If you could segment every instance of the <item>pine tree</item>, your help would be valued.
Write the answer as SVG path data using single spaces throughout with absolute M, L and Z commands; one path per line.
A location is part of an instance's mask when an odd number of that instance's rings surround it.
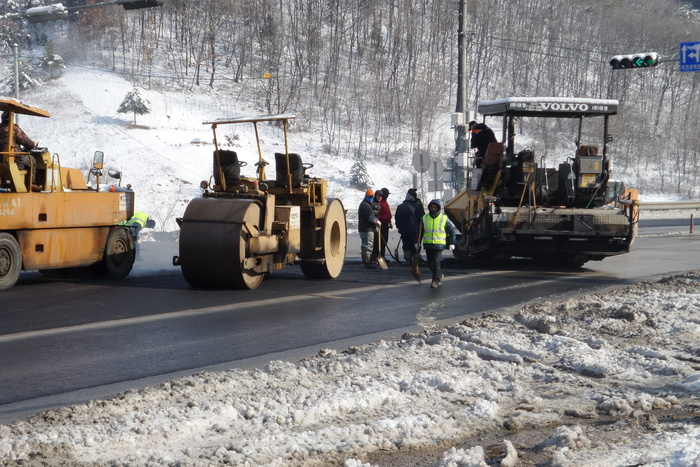
M 127 113 L 132 112 L 134 116 L 134 126 L 136 123 L 136 115 L 142 115 L 147 114 L 151 111 L 149 107 L 150 101 L 141 97 L 138 90 L 135 88 L 127 94 L 117 110 L 117 113 Z
M 26 90 L 37 86 L 41 83 L 41 79 L 38 75 L 37 71 L 31 61 L 21 61 L 19 65 L 19 71 L 18 75 L 19 79 L 19 90 Z M 8 78 L 5 82 L 3 92 L 10 92 L 15 89 L 15 84 L 14 73 L 10 73 Z M 0 89 L 3 89 L 2 85 Z
M 364 163 L 364 157 L 360 154 L 356 154 L 354 158 L 355 158 L 355 162 L 351 168 L 350 173 L 350 186 L 365 190 L 370 187 L 372 182 Z
M 52 41 L 48 41 L 45 47 L 45 52 L 41 62 L 41 66 L 48 75 L 50 79 L 55 79 L 59 77 L 63 74 L 65 67 L 63 59 L 57 54 L 55 52 L 54 46 Z

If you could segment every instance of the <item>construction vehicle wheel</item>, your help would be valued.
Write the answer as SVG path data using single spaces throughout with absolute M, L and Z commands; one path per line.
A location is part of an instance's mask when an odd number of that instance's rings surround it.
M 580 254 L 575 254 L 570 256 L 567 260 L 566 265 L 572 268 L 578 268 L 582 267 L 585 263 L 589 261 L 589 259 L 586 255 Z
M 103 262 L 105 268 L 110 277 L 114 279 L 122 279 L 126 278 L 132 269 L 136 257 L 135 242 L 128 229 L 121 227 L 113 227 L 110 232 L 107 239 L 104 255 Z
M 252 265 L 259 260 L 249 252 L 250 233 L 244 226 L 245 222 L 257 227 L 261 223 L 261 204 L 253 200 L 196 198 L 190 202 L 182 219 L 179 246 L 180 255 L 179 260 L 183 275 L 186 281 L 194 287 L 249 289 L 256 289 L 261 283 L 265 275 L 252 269 Z
M 12 236 L 6 233 L 0 233 L 0 290 L 6 290 L 14 286 L 18 279 L 21 271 L 22 261 L 21 251 L 17 240 Z
M 581 254 L 559 254 L 555 255 L 551 254 L 549 255 L 543 255 L 533 256 L 533 260 L 538 264 L 546 267 L 565 268 L 571 268 L 576 269 L 581 267 L 589 260 L 588 256 Z
M 342 202 L 338 199 L 332 199 L 328 206 L 323 221 L 323 243 L 321 253 L 318 258 L 302 258 L 300 265 L 303 273 L 306 277 L 314 279 L 333 279 L 339 276 L 343 268 L 346 254 L 347 240 L 347 232 L 345 212 Z

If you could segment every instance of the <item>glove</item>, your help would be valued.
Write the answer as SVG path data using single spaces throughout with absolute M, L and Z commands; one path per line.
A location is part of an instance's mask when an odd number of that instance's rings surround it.
M 449 250 L 452 251 L 455 249 L 455 245 L 454 244 L 450 244 L 449 246 Z
M 421 244 L 420 243 L 416 243 L 414 246 L 414 247 L 416 251 L 420 251 L 421 247 Z

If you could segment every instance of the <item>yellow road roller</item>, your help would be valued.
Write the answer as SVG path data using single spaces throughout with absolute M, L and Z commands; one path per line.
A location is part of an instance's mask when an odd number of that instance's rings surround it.
M 51 154 L 46 147 L 36 147 L 36 143 L 23 137 L 18 142 L 16 136 L 24 134 L 15 123 L 17 115 L 50 118 L 49 112 L 13 99 L 0 97 L 0 110 L 3 114 L 3 123 L 0 128 L 0 291 L 9 289 L 15 285 L 22 271 L 37 270 L 49 276 L 60 276 L 70 273 L 105 274 L 116 279 L 123 279 L 131 272 L 136 255 L 137 228 L 131 228 L 130 220 L 134 214 L 134 193 L 129 186 L 121 187 L 121 172 L 109 169 L 108 176 L 119 180 L 119 185 L 100 185 L 104 155 L 101 151 L 96 151 L 90 175 L 96 176 L 96 185 L 88 185 L 79 169 L 62 167 L 58 153 Z M 22 147 L 26 142 L 30 147 Z
M 300 154 L 289 152 L 288 125 L 297 116 L 290 114 L 233 118 L 204 122 L 211 126 L 214 136 L 213 173 L 209 180 L 201 183 L 203 194 L 189 203 L 182 217 L 176 220 L 180 227 L 179 254 L 173 258 L 173 265 L 180 266 L 185 280 L 194 287 L 240 289 L 254 289 L 259 286 L 265 274 L 298 263 L 304 275 L 312 279 L 333 279 L 339 276 L 344 265 L 347 241 L 346 212 L 340 199 L 327 199 L 327 181 L 306 174 L 313 164 L 303 163 Z M 241 168 L 247 163 L 239 159 L 236 151 L 220 147 L 216 132 L 220 125 L 251 125 L 257 142 L 258 160 L 255 164 L 256 178 L 241 177 Z M 265 170 L 269 163 L 264 159 L 258 125 L 277 125 L 282 127 L 284 135 L 284 152 L 274 153 L 276 175 L 274 179 L 267 179 Z

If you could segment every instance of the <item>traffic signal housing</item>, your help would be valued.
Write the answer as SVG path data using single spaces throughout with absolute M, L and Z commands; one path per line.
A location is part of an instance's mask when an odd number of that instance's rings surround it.
M 121 4 L 125 10 L 143 9 L 145 8 L 158 7 L 163 5 L 163 0 L 126 0 Z
M 619 55 L 613 56 L 609 63 L 613 70 L 621 69 L 655 67 L 659 64 L 658 54 L 654 52 L 647 53 L 642 53 L 627 55 Z
M 64 6 L 60 3 L 47 6 L 42 6 L 30 8 L 25 11 L 23 15 L 28 21 L 30 23 L 36 23 L 53 21 L 67 18 L 68 12 Z

